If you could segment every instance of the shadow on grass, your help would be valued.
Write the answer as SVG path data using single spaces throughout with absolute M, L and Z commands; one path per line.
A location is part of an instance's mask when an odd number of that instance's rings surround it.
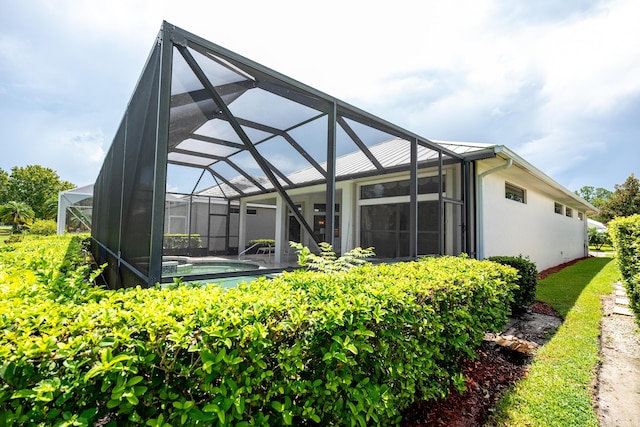
M 552 306 L 560 315 L 564 319 L 573 306 L 584 289 L 591 281 L 609 262 L 613 262 L 612 258 L 597 257 L 599 258 L 588 258 L 570 266 L 539 281 L 537 286 L 536 295 L 537 299 Z

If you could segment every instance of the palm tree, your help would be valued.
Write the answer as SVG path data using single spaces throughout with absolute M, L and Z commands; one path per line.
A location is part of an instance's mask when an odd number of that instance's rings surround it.
M 43 208 L 43 219 L 55 220 L 57 219 L 58 209 L 58 200 L 57 198 L 53 198 L 46 201 Z
M 18 231 L 19 225 L 29 224 L 34 218 L 34 211 L 30 206 L 23 202 L 10 201 L 10 202 L 0 206 L 0 222 L 12 223 L 14 232 Z

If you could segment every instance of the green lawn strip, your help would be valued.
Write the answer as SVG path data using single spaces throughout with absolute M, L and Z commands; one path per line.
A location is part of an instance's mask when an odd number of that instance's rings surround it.
M 612 283 L 620 277 L 611 258 L 590 258 L 573 265 L 539 282 L 537 293 L 538 299 L 551 305 L 566 319 L 550 341 L 538 351 L 527 377 L 508 392 L 498 406 L 495 425 L 504 426 L 597 426 L 598 422 L 592 403 L 593 384 L 595 380 L 595 369 L 599 359 L 599 327 L 602 314 L 600 297 L 613 291 Z
M 604 252 L 614 252 L 614 248 L 610 245 L 603 245 L 599 248 L 593 245 L 589 245 L 589 251 Z

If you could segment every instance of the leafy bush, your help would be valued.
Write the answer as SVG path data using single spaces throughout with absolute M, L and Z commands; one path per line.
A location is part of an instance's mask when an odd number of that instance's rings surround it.
M 49 235 L 53 235 L 57 233 L 57 225 L 56 221 L 50 220 L 46 220 L 38 219 L 33 222 L 29 227 L 29 232 L 32 234 L 47 236 Z
M 528 259 L 521 256 L 516 257 L 510 256 L 495 256 L 489 258 L 489 260 L 515 268 L 518 272 L 519 276 L 517 282 L 518 287 L 514 292 L 514 300 L 512 304 L 512 311 L 519 312 L 526 310 L 535 300 L 536 295 L 537 277 L 538 272 L 536 264 Z
M 249 241 L 249 245 L 251 245 L 259 243 L 264 244 L 271 245 L 275 244 L 275 240 L 273 239 L 265 238 L 262 238 L 258 239 L 254 239 Z
M 618 218 L 608 223 L 608 228 L 616 254 L 615 256 L 617 265 L 623 278 L 630 302 L 630 306 L 640 320 L 640 215 L 635 215 L 627 217 Z
M 175 249 L 198 248 L 202 248 L 202 242 L 201 238 L 199 234 L 165 234 L 164 236 L 163 245 L 165 249 Z
M 595 246 L 595 249 L 599 251 L 604 245 L 610 245 L 611 241 L 608 233 L 603 231 L 603 232 L 599 231 L 594 228 L 589 228 L 588 233 L 588 239 L 589 245 Z
M 391 265 L 363 265 L 342 273 L 293 272 L 269 280 L 263 279 L 227 291 L 215 285 L 108 291 L 92 287 L 83 263 L 82 241 L 61 237 L 39 242 L 27 238 L 14 252 L 0 252 L 0 286 L 2 290 L 0 310 L 0 425 L 89 425 L 112 418 L 113 425 L 213 425 L 397 425 L 402 410 L 417 399 L 430 399 L 444 396 L 452 385 L 462 386 L 464 380 L 457 365 L 461 358 L 471 356 L 487 330 L 497 330 L 506 322 L 516 270 L 490 262 L 455 257 L 433 258 Z
M 290 246 L 296 250 L 298 257 L 298 263 L 301 267 L 305 267 L 326 273 L 346 271 L 354 267 L 368 263 L 367 258 L 375 256 L 373 248 L 364 249 L 359 247 L 353 249 L 342 256 L 338 257 L 329 243 L 325 242 L 319 243 L 320 249 L 320 255 L 313 254 L 310 249 L 299 243 L 291 241 Z

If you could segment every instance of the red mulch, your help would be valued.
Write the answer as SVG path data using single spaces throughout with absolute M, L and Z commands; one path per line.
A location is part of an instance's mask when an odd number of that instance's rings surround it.
M 466 391 L 460 395 L 454 388 L 446 398 L 435 401 L 425 402 L 421 401 L 413 404 L 404 411 L 401 426 L 406 427 L 430 426 L 465 427 L 484 425 L 485 419 L 507 388 L 526 375 L 526 368 L 509 362 L 494 350 L 482 349 L 477 352 L 479 359 L 463 362 L 463 373 L 466 379 Z
M 503 392 L 527 374 L 527 366 L 515 364 L 508 360 L 494 347 L 485 346 L 477 351 L 477 359 L 464 361 L 462 365 L 463 374 L 466 379 L 466 391 L 460 395 L 454 388 L 446 398 L 433 401 L 420 401 L 411 405 L 404 411 L 401 426 L 406 427 L 432 426 L 465 427 L 479 426 L 484 425 L 491 415 L 495 406 L 502 396 Z M 558 313 L 550 305 L 537 301 L 529 307 L 529 311 L 558 317 Z M 581 258 L 539 272 L 537 280 L 542 280 L 551 274 L 555 273 L 583 259 Z
M 549 305 L 539 301 L 535 301 L 529 308 L 529 310 L 535 313 L 537 313 L 556 317 L 560 317 L 559 313 Z
M 574 260 L 573 260 L 542 271 L 538 273 L 537 281 L 538 280 L 542 280 L 546 278 L 548 276 L 557 272 L 586 258 L 579 258 Z

